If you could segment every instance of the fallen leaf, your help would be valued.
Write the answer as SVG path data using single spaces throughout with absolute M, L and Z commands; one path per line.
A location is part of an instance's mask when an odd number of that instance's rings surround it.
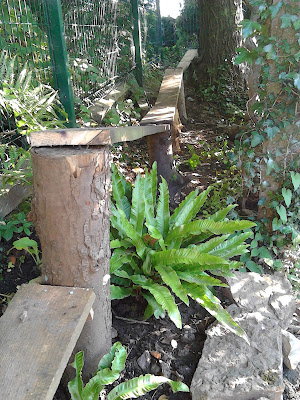
M 158 360 L 162 359 L 161 358 L 161 354 L 159 352 L 155 351 L 150 351 L 150 354 L 155 358 Z
M 10 255 L 9 258 L 9 262 L 13 265 L 15 265 L 16 261 L 16 257 L 14 255 Z

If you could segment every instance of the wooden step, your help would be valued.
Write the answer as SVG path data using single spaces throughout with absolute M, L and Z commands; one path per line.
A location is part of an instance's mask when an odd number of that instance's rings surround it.
M 34 284 L 29 284 L 21 287 L 10 303 L 5 313 L 0 319 L 0 398 L 10 400 L 52 400 L 71 355 L 95 300 L 95 295 L 91 289 L 45 286 Z

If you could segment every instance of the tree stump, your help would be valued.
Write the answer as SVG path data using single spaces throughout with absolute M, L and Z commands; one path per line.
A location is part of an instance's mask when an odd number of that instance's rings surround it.
M 89 376 L 96 371 L 99 360 L 111 348 L 111 310 L 109 276 L 110 244 L 109 188 L 110 184 L 109 152 L 107 147 L 80 148 L 76 147 L 62 148 L 32 148 L 32 159 L 34 183 L 33 188 L 32 217 L 41 242 L 43 256 L 42 275 L 43 283 L 52 285 L 88 288 L 93 288 L 96 298 L 93 309 L 94 314 L 87 322 L 74 351 L 85 350 L 85 376 Z

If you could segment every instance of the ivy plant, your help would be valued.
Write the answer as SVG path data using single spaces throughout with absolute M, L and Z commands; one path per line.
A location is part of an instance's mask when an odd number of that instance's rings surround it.
M 83 381 L 81 376 L 84 363 L 84 354 L 82 351 L 76 354 L 74 362 L 71 365 L 76 369 L 76 376 L 73 380 L 69 382 L 68 387 L 72 400 L 97 400 L 104 387 L 113 383 L 120 378 L 120 374 L 124 369 L 127 356 L 127 352 L 125 347 L 120 342 L 116 342 L 112 347 L 109 353 L 104 356 L 99 362 L 97 372 L 84 387 Z M 117 400 L 133 398 L 137 398 L 155 389 L 159 386 L 165 383 L 169 384 L 174 392 L 189 392 L 188 386 L 181 382 L 176 382 L 161 376 L 148 375 L 138 377 L 122 383 L 117 386 L 108 393 L 107 400 Z
M 148 303 L 144 316 L 147 319 L 153 315 L 157 318 L 165 317 L 166 312 L 178 328 L 182 327 L 181 316 L 174 295 L 189 306 L 189 298 L 194 299 L 230 330 L 245 338 L 243 331 L 222 307 L 219 300 L 213 293 L 213 286 L 227 286 L 215 277 L 232 275 L 231 270 L 239 267 L 240 263 L 231 259 L 247 252 L 247 246 L 244 242 L 253 233 L 248 229 L 256 225 L 250 221 L 227 220 L 226 215 L 235 207 L 231 205 L 204 219 L 196 218 L 210 191 L 210 187 L 201 193 L 197 190 L 190 193 L 182 203 L 171 213 L 169 207 L 169 193 L 166 181 L 162 178 L 157 195 L 157 167 L 155 163 L 150 173 L 146 171 L 145 177 L 138 175 L 133 188 L 118 171 L 114 164 L 112 173 L 113 190 L 111 212 L 111 246 L 113 252 L 110 266 L 112 278 L 111 293 L 113 299 L 122 299 L 129 296 L 141 295 Z

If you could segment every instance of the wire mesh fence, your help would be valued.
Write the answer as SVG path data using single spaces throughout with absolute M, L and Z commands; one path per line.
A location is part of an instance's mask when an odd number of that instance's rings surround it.
M 72 89 L 76 97 L 90 105 L 95 99 L 103 97 L 115 84 L 120 79 L 124 79 L 136 68 L 134 53 L 132 9 L 133 0 L 2 0 L 0 3 L 0 47 L 7 58 L 2 58 L 0 62 L 7 62 L 7 59 L 14 60 L 12 73 L 15 78 L 25 69 L 31 73 L 31 86 L 36 87 L 42 84 L 51 86 L 60 91 L 60 98 L 64 99 L 69 96 L 69 103 L 73 103 L 69 93 L 61 84 L 62 79 L 57 79 L 57 74 L 61 73 L 62 63 L 55 59 L 56 38 L 51 36 L 62 35 L 61 41 L 67 48 L 64 80 L 68 80 L 67 74 L 70 74 Z M 180 59 L 187 48 L 197 46 L 198 32 L 198 9 L 197 0 L 185 0 L 179 17 L 175 19 L 168 17 L 160 18 L 158 11 L 159 0 L 138 0 L 138 9 L 140 32 L 141 52 L 144 68 L 153 62 L 162 63 L 166 66 L 172 65 Z M 56 11 L 62 9 L 62 31 L 53 32 L 53 21 L 59 20 Z M 10 122 L 9 118 L 4 118 L 2 113 L 0 130 L 5 129 L 4 125 Z M 63 103 L 66 109 L 74 106 Z M 60 50 L 56 49 L 58 55 Z

